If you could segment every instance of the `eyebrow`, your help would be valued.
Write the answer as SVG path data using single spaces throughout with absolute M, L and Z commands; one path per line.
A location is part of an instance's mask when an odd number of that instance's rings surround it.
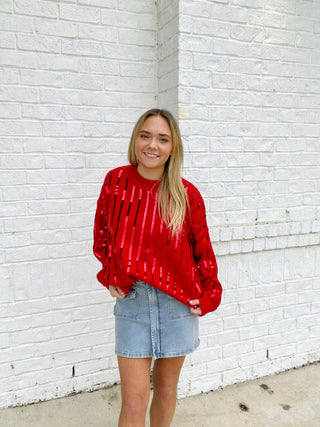
M 151 134 L 152 133 L 146 130 L 141 129 L 139 132 L 139 133 L 143 133 L 142 132 L 147 134 Z M 171 138 L 170 135 L 163 133 L 158 134 L 161 136 L 165 136 L 166 137 Z

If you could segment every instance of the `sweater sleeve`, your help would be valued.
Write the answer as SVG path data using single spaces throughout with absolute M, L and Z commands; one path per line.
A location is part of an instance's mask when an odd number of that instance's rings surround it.
M 202 293 L 199 299 L 202 316 L 217 309 L 220 303 L 222 294 L 222 288 L 217 276 L 218 270 L 215 256 L 213 251 L 206 219 L 206 214 L 204 202 L 202 197 L 198 190 L 195 189 L 195 193 L 190 203 L 190 209 L 192 228 L 192 237 L 193 253 L 197 268 L 202 288 Z
M 106 279 L 108 275 L 107 272 L 111 254 L 110 249 L 110 242 L 109 231 L 107 225 L 107 211 L 109 190 L 108 187 L 107 182 L 109 179 L 109 173 L 105 179 L 97 202 L 97 206 L 94 223 L 94 236 L 93 252 L 96 257 L 102 264 L 102 269 L 97 275 L 98 280 L 105 286 L 108 288 L 109 286 L 108 282 Z

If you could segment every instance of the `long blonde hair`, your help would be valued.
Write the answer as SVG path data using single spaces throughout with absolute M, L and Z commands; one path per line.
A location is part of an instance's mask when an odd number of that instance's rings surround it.
M 145 112 L 138 120 L 134 128 L 132 133 L 128 150 L 128 159 L 131 165 L 136 166 L 138 165 L 135 153 L 135 145 L 138 134 L 143 124 L 148 117 L 158 115 L 164 118 L 167 122 L 170 128 L 172 137 L 172 151 L 170 156 L 165 165 L 164 171 L 160 181 L 158 193 L 158 204 L 159 214 L 163 219 L 168 228 L 171 228 L 173 236 L 177 234 L 181 231 L 186 212 L 187 206 L 189 206 L 187 194 L 182 182 L 181 174 L 181 170 L 183 162 L 183 148 L 181 136 L 178 124 L 174 117 L 169 111 L 161 109 L 152 109 Z

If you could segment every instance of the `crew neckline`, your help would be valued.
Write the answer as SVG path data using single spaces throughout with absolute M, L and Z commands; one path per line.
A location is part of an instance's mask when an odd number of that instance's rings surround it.
M 136 166 L 130 165 L 132 169 L 133 174 L 134 174 L 136 179 L 138 180 L 143 184 L 148 186 L 151 185 L 151 186 L 156 184 L 161 182 L 159 181 L 161 180 L 155 180 L 146 178 L 141 175 L 138 171 Z

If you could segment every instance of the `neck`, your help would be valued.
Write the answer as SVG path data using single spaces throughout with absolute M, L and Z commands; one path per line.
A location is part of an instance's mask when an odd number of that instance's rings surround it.
M 144 168 L 143 168 L 140 163 L 137 168 L 138 171 L 140 175 L 144 178 L 151 180 L 161 180 L 161 178 L 163 174 L 164 168 L 160 169 L 149 170 Z

